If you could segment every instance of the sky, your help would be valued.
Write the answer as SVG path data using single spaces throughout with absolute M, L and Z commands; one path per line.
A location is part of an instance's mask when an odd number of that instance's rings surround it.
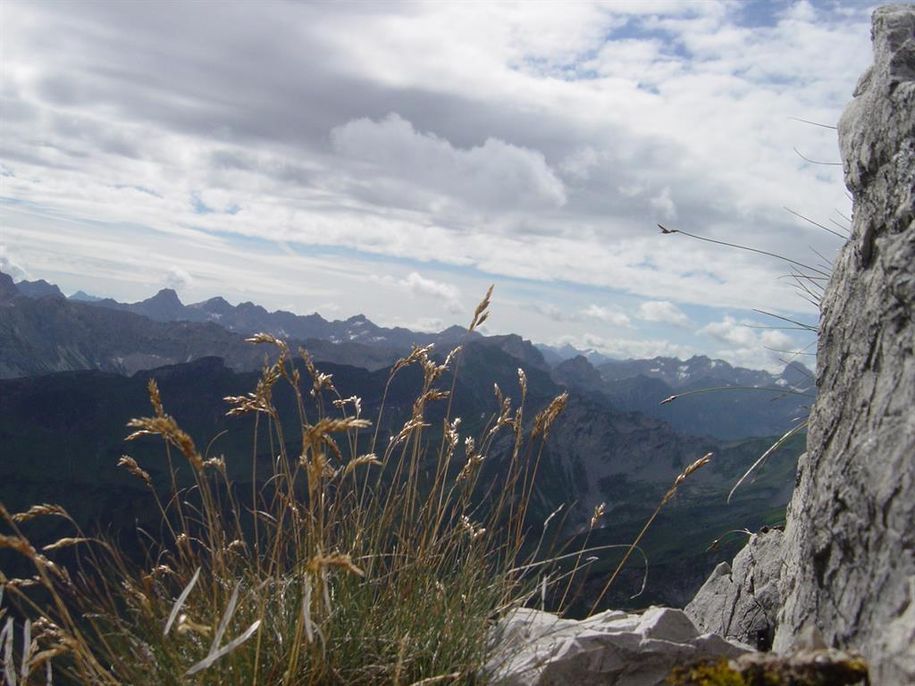
M 769 251 L 820 269 L 831 261 L 844 240 L 793 215 L 788 209 L 844 234 L 852 208 L 842 178 L 835 126 L 871 56 L 868 4 L 856 2 L 696 2 L 655 0 L 598 2 L 61 2 L 0 2 L 0 268 L 18 280 L 45 278 L 64 289 L 136 302 L 170 286 L 188 304 L 215 296 L 339 320 L 361 312 L 377 323 L 431 331 L 467 322 L 489 284 L 496 284 L 488 333 L 517 333 L 536 342 L 590 349 L 618 358 L 704 354 L 744 366 L 776 369 L 792 358 L 813 366 L 813 338 L 756 309 L 806 323 L 816 322 L 816 308 L 790 277 L 790 263 L 657 229 L 658 223 L 703 237 Z

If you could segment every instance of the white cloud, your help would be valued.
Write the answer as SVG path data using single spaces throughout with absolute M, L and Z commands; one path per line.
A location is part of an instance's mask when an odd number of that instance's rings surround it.
M 446 306 L 449 312 L 454 314 L 462 312 L 463 308 L 460 301 L 460 291 L 456 286 L 424 277 L 417 272 L 412 272 L 399 283 L 416 295 L 429 296 L 443 302 Z
M 650 199 L 651 206 L 660 218 L 667 220 L 671 220 L 676 219 L 677 215 L 676 206 L 671 196 L 671 192 L 669 187 L 665 186 L 659 194 Z
M 563 184 L 546 162 L 542 153 L 490 137 L 478 146 L 460 149 L 438 135 L 416 131 L 411 123 L 393 112 L 381 121 L 375 121 L 364 118 L 350 121 L 331 130 L 331 139 L 337 152 L 346 157 L 368 163 L 374 185 L 382 178 L 395 178 L 404 183 L 402 187 L 391 188 L 389 201 L 400 202 L 422 189 L 440 196 L 457 199 L 475 208 L 506 209 L 531 209 L 561 207 L 567 201 Z M 436 209 L 438 197 L 430 200 L 431 209 Z
M 14 281 L 29 280 L 29 272 L 19 264 L 17 260 L 4 245 L 0 245 L 0 271 L 12 277 Z
M 617 327 L 631 327 L 631 321 L 629 316 L 619 310 L 591 304 L 586 309 L 582 310 L 582 314 L 587 317 L 600 320 Z
M 748 327 L 751 322 L 739 322 L 731 316 L 727 316 L 719 322 L 714 322 L 707 325 L 697 332 L 701 334 L 706 334 L 720 341 L 732 344 L 738 346 L 745 346 L 752 345 L 758 342 L 758 334 Z
M 731 316 L 725 316 L 722 320 L 708 324 L 696 333 L 706 335 L 728 346 L 715 352 L 713 356 L 723 359 L 736 366 L 780 371 L 786 363 L 797 357 L 799 347 L 792 337 L 779 330 L 760 328 L 766 325 L 750 320 L 738 320 Z
M 575 322 L 580 319 L 579 315 L 575 312 L 565 307 L 561 307 L 551 303 L 544 303 L 537 301 L 521 304 L 522 308 L 540 315 L 554 322 Z
M 185 270 L 181 268 L 172 266 L 168 270 L 163 278 L 163 283 L 165 287 L 170 288 L 176 291 L 182 291 L 192 286 L 194 281 L 191 275 Z
M 397 318 L 380 322 L 382 325 L 390 327 L 400 327 L 410 329 L 411 331 L 424 332 L 439 332 L 445 329 L 447 325 L 441 318 L 435 317 L 420 317 L 422 318 L 408 320 Z
M 639 359 L 652 358 L 657 356 L 676 357 L 683 359 L 687 359 L 697 353 L 694 347 L 665 340 L 655 340 L 619 338 L 586 333 L 578 336 L 564 336 L 554 339 L 553 345 L 561 346 L 567 343 L 580 350 L 594 350 L 610 357 L 621 359 Z
M 600 160 L 599 155 L 595 149 L 589 146 L 586 146 L 575 150 L 567 155 L 558 165 L 559 169 L 563 175 L 578 181 L 585 181 L 590 178 L 592 170 L 598 166 Z
M 645 321 L 669 323 L 678 326 L 688 326 L 690 321 L 686 314 L 674 304 L 668 301 L 649 301 L 642 303 L 639 307 L 638 318 Z

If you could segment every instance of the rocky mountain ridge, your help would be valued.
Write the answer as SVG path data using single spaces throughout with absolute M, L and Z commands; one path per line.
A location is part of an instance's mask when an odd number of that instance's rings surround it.
M 583 355 L 563 361 L 552 369 L 552 376 L 555 381 L 577 392 L 602 395 L 617 408 L 640 412 L 667 422 L 680 432 L 715 436 L 722 439 L 736 439 L 748 436 L 764 436 L 783 433 L 806 416 L 815 396 L 813 374 L 797 362 L 790 363 L 781 374 L 776 376 L 765 371 L 736 368 L 723 361 L 697 356 L 685 361 L 669 358 L 607 362 L 596 368 Z
M 162 322 L 184 321 L 202 323 L 212 322 L 230 331 L 243 335 L 265 332 L 284 338 L 299 340 L 312 339 L 326 340 L 332 343 L 356 343 L 399 350 L 409 350 L 410 346 L 434 343 L 440 346 L 457 345 L 467 333 L 462 327 L 454 326 L 437 333 L 416 332 L 400 327 L 389 328 L 378 326 L 361 314 L 342 320 L 326 320 L 320 314 L 298 315 L 284 310 L 270 311 L 247 300 L 234 306 L 220 296 L 185 306 L 174 289 L 163 288 L 150 298 L 133 303 L 120 303 L 108 297 L 91 301 L 95 306 L 131 312 Z
M 79 291 L 70 296 L 69 300 L 114 310 L 131 312 L 159 322 L 176 322 L 213 323 L 245 337 L 262 331 L 291 340 L 319 339 L 337 344 L 349 342 L 401 351 L 409 350 L 412 345 L 434 344 L 443 349 L 460 344 L 466 337 L 466 329 L 455 325 L 436 333 L 417 332 L 400 327 L 380 327 L 361 314 L 342 320 L 327 320 L 319 314 L 299 315 L 283 310 L 272 311 L 248 301 L 233 306 L 220 295 L 198 303 L 185 305 L 173 288 L 163 288 L 150 298 L 133 303 L 122 303 L 110 298 L 101 298 Z M 812 385 L 812 374 L 797 362 L 789 363 L 781 377 L 764 371 L 733 367 L 724 361 L 696 355 L 688 360 L 660 357 L 643 360 L 614 360 L 593 351 L 581 351 L 568 345 L 558 349 L 530 342 L 516 335 L 486 337 L 498 341 L 520 359 L 544 369 L 560 366 L 566 368 L 580 357 L 585 357 L 589 365 L 596 366 L 602 380 L 615 381 L 641 376 L 660 379 L 672 388 L 684 387 L 698 378 L 719 378 L 729 385 L 778 386 L 794 384 L 806 388 Z M 43 280 L 14 282 L 0 271 L 0 279 L 6 278 L 7 299 L 17 294 L 32 298 L 65 297 L 58 287 Z M 483 338 L 478 334 L 472 334 L 471 339 Z

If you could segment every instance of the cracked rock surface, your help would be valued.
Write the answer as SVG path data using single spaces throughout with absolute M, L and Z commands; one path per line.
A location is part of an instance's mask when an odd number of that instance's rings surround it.
M 745 547 L 735 557 L 732 564 L 720 563 L 684 611 L 701 631 L 714 633 L 724 637 L 752 645 L 761 650 L 771 647 L 780 603 L 779 580 L 781 569 L 783 533 L 779 530 L 772 529 L 752 536 Z
M 752 651 L 751 647 L 707 633 L 701 633 L 682 610 L 652 607 L 640 615 L 617 611 L 607 611 L 580 621 L 563 619 L 549 613 L 525 608 L 517 610 L 501 621 L 495 632 L 498 648 L 487 669 L 494 681 L 505 686 L 561 686 L 566 684 L 613 686 L 661 686 L 675 666 L 703 659 L 734 658 Z
M 838 127 L 846 181 L 854 202 L 852 235 L 838 257 L 822 302 L 817 361 L 818 396 L 811 415 L 806 457 L 801 460 L 784 536 L 785 566 L 781 578 L 782 607 L 775 639 L 775 650 L 787 651 L 803 627 L 816 626 L 829 646 L 860 650 L 871 665 L 871 678 L 875 684 L 915 684 L 915 374 L 913 310 L 915 306 L 915 18 L 915 4 L 881 7 L 873 13 L 874 64 L 861 79 Z

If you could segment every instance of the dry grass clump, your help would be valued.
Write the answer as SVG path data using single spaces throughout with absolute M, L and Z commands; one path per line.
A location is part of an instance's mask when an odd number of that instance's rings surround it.
M 406 421 L 383 441 L 384 399 L 373 422 L 362 416 L 362 400 L 338 394 L 331 376 L 320 372 L 303 350 L 297 359 L 283 341 L 263 333 L 250 340 L 274 347 L 277 360 L 265 367 L 254 392 L 227 399 L 230 414 L 256 416 L 250 494 L 233 482 L 224 457 L 209 457 L 167 412 L 154 380 L 148 384 L 152 415 L 132 420 L 130 440 L 152 435 L 164 441 L 170 486 L 159 490 L 147 470 L 126 454 L 118 463 L 150 489 L 162 517 L 161 535 L 149 535 L 145 562 L 130 558 L 112 543 L 84 533 L 61 507 L 40 504 L 19 515 L 0 510 L 6 529 L 0 544 L 28 558 L 35 573 L 30 578 L 0 578 L 0 597 L 15 601 L 19 622 L 0 607 L 0 653 L 7 685 L 47 681 L 93 684 L 396 684 L 471 683 L 483 680 L 492 618 L 526 601 L 532 589 L 526 578 L 543 567 L 521 551 L 530 549 L 528 511 L 543 443 L 567 399 L 561 395 L 530 422 L 524 422 L 526 378 L 519 369 L 520 404 L 516 406 L 496 387 L 498 410 L 478 437 L 461 436 L 459 418 L 450 416 L 452 390 L 439 385 L 448 371 L 456 378 L 457 349 L 442 364 L 433 359 L 429 348 L 416 348 L 392 368 L 391 377 L 412 364 L 422 369 L 422 385 Z M 21 528 L 29 519 L 59 517 L 72 524 L 73 534 L 39 549 Z M 499 435 L 513 437 L 498 483 L 481 479 L 482 467 Z M 279 414 L 273 395 L 282 384 L 293 392 L 298 413 L 293 425 Z M 491 290 L 474 313 L 471 331 L 487 319 Z M 429 407 L 447 402 L 441 426 L 430 426 Z M 255 446 L 271 445 L 267 478 Z M 74 564 L 64 565 L 51 558 L 65 552 Z M 192 479 L 190 486 L 179 478 L 179 468 Z

